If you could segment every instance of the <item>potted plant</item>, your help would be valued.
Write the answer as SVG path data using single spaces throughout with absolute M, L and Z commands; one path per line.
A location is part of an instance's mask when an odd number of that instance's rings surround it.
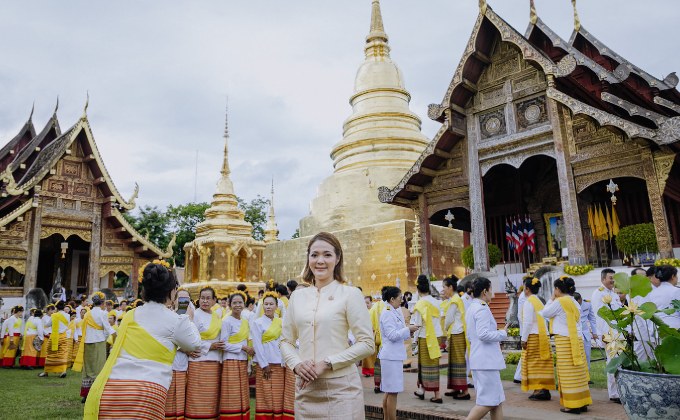
M 501 250 L 497 245 L 493 244 L 488 244 L 488 250 L 489 266 L 493 267 L 501 262 Z M 461 258 L 464 266 L 470 269 L 474 269 L 474 256 L 473 249 L 472 245 L 469 245 L 462 250 Z
M 680 332 L 668 326 L 656 315 L 661 312 L 671 314 L 680 310 L 680 301 L 674 299 L 672 308 L 661 311 L 653 302 L 644 302 L 644 297 L 652 291 L 652 285 L 648 278 L 641 275 L 630 276 L 624 272 L 614 275 L 616 288 L 619 292 L 628 294 L 628 304 L 618 309 L 613 309 L 610 295 L 603 298 L 605 304 L 598 312 L 599 316 L 606 320 L 611 327 L 610 333 L 605 336 L 606 350 L 610 359 L 605 371 L 616 375 L 621 401 L 629 418 L 634 419 L 661 419 L 680 418 L 680 339 Z M 647 346 L 645 350 L 646 361 L 637 356 L 634 348 L 635 340 L 648 337 Z

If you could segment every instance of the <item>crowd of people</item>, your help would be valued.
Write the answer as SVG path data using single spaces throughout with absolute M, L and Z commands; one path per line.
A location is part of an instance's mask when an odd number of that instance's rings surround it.
M 11 316 L 2 323 L 2 367 L 14 368 L 18 354 L 21 369 L 43 368 L 40 377 L 65 377 L 69 368 L 81 374 L 84 418 L 250 419 L 250 386 L 254 380 L 256 390 L 255 419 L 298 419 L 364 418 L 363 389 L 359 373 L 374 377 L 375 393 L 383 393 L 384 419 L 396 419 L 397 396 L 404 390 L 404 366 L 411 363 L 411 339 L 416 341 L 418 374 L 415 396 L 441 405 L 445 396 L 458 400 L 471 400 L 470 388 L 475 389 L 475 405 L 467 418 L 480 419 L 490 412 L 491 419 L 502 419 L 505 396 L 500 373 L 506 367 L 499 343 L 507 338 L 506 329 L 499 329 L 489 307 L 493 294 L 491 280 L 481 277 L 462 286 L 454 275 L 442 280 L 441 300 L 425 275 L 417 277 L 417 297 L 394 286 L 383 287 L 378 302 L 344 282 L 342 247 L 334 235 L 323 232 L 310 239 L 302 282 L 290 281 L 284 286 L 269 282 L 255 299 L 243 285 L 219 299 L 212 287 L 202 288 L 196 301 L 180 287 L 171 268 L 160 260 L 144 266 L 142 299 L 130 303 L 109 301 L 100 291 L 72 302 L 59 301 L 42 309 L 32 308 L 24 323 L 24 307 L 13 307 Z M 588 301 L 576 291 L 574 280 L 565 276 L 555 281 L 552 297 L 545 303 L 539 296 L 541 280 L 528 276 L 522 281 L 519 308 L 522 355 L 515 379 L 531 401 L 551 400 L 551 392 L 557 388 L 563 413 L 584 413 L 592 403 L 589 386 L 591 342 L 600 345 L 610 326 L 596 313 L 606 301 L 615 309 L 623 305 L 627 297 L 614 290 L 614 270 L 606 269 L 601 273 L 602 284 Z M 675 267 L 663 266 L 632 273 L 649 275 L 655 289 L 644 299 L 664 309 L 680 298 Z M 442 393 L 440 383 L 441 350 L 447 351 L 446 391 Z M 680 314 L 663 315 L 670 328 L 680 328 Z M 610 399 L 619 402 L 613 375 L 608 384 Z M 639 354 L 650 351 L 640 339 Z

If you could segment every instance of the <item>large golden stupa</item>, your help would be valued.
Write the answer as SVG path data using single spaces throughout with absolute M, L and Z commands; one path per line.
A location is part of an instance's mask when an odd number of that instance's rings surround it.
M 193 297 L 197 297 L 201 287 L 212 286 L 219 297 L 224 296 L 230 291 L 234 290 L 238 284 L 245 283 L 252 292 L 261 287 L 261 273 L 263 253 L 265 246 L 264 242 L 252 238 L 252 225 L 244 219 L 244 212 L 239 208 L 230 174 L 228 158 L 228 145 L 229 135 L 227 122 L 224 135 L 225 143 L 221 175 L 210 207 L 205 212 L 206 219 L 196 226 L 196 239 L 184 245 L 186 258 L 184 286 Z
M 268 243 L 264 256 L 263 277 L 280 282 L 297 277 L 304 266 L 307 241 L 320 230 L 334 232 L 344 246 L 345 272 L 348 281 L 363 288 L 366 293 L 376 294 L 383 285 L 396 284 L 407 290 L 421 270 L 418 242 L 413 248 L 412 239 L 420 240 L 420 235 L 413 236 L 416 219 L 413 211 L 402 207 L 386 205 L 378 201 L 378 188 L 382 185 L 396 184 L 411 167 L 429 142 L 421 132 L 421 119 L 409 109 L 410 94 L 406 89 L 402 73 L 390 57 L 390 46 L 383 24 L 379 0 L 373 0 L 370 29 L 364 48 L 365 60 L 360 66 L 355 79 L 354 92 L 350 99 L 352 113 L 343 124 L 343 138 L 331 150 L 335 172 L 322 182 L 310 206 L 310 213 L 300 221 L 300 239 Z M 432 251 L 437 257 L 432 271 L 438 277 L 450 274 L 460 267 L 460 250 L 463 241 L 461 232 L 453 229 L 431 226 Z

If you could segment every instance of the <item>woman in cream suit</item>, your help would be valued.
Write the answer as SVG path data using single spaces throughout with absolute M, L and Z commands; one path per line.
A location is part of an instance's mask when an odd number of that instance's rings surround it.
M 506 331 L 497 329 L 497 324 L 488 305 L 493 296 L 490 280 L 480 277 L 473 281 L 473 295 L 474 299 L 466 311 L 466 320 L 467 332 L 470 344 L 470 369 L 475 380 L 476 394 L 476 405 L 468 415 L 467 420 L 479 420 L 490 412 L 492 420 L 498 420 L 503 418 L 502 403 L 505 399 L 500 373 L 506 367 L 499 343 L 508 337 Z
M 410 338 L 411 334 L 419 328 L 415 325 L 407 326 L 400 308 L 401 298 L 401 292 L 399 288 L 392 286 L 385 286 L 382 293 L 382 300 L 387 303 L 386 309 L 380 314 L 380 332 L 382 340 L 382 345 L 378 354 L 381 366 L 381 379 L 380 390 L 385 393 L 383 404 L 384 420 L 396 420 L 396 407 L 398 393 L 403 391 L 404 387 L 403 368 L 403 362 L 407 357 L 403 342 Z

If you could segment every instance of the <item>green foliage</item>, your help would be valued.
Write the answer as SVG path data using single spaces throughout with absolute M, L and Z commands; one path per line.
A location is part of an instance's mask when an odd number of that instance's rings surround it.
M 169 224 L 169 220 L 165 212 L 156 207 L 144 206 L 139 209 L 139 213 L 136 217 L 125 213 L 126 220 L 142 235 L 146 237 L 153 243 L 163 250 L 167 246 L 171 238 L 168 234 Z
M 519 336 L 520 334 L 519 328 L 508 328 L 507 331 L 508 336 L 515 337 Z
M 129 279 L 129 276 L 122 272 L 119 272 L 114 279 L 113 286 L 115 288 L 123 288 L 126 286 Z
M 680 259 L 676 258 L 667 258 L 665 259 L 660 259 L 656 260 L 654 265 L 656 266 L 665 265 L 670 265 L 674 267 L 680 267 Z
M 251 200 L 249 203 L 239 198 L 237 198 L 239 204 L 239 208 L 245 212 L 245 220 L 250 223 L 253 227 L 252 237 L 257 240 L 263 240 L 264 236 L 264 232 L 267 222 L 267 209 L 270 201 L 258 195 L 255 199 Z
M 667 373 L 676 375 L 680 374 L 680 338 L 674 337 L 666 337 L 663 341 L 655 350 L 655 354 L 660 363 L 663 365 Z
M 488 249 L 489 263 L 490 267 L 496 266 L 501 260 L 501 251 L 499 247 L 494 244 L 488 244 Z M 472 245 L 469 245 L 462 250 L 461 257 L 464 266 L 470 269 L 474 269 L 474 255 Z
M 508 364 L 514 364 L 514 365 L 518 364 L 521 358 L 521 352 L 510 352 L 505 355 L 505 363 Z
M 299 228 L 297 228 L 291 237 L 291 239 L 296 239 L 300 237 L 300 232 Z
M 651 283 L 647 277 L 643 275 L 636 275 L 630 276 L 626 273 L 623 272 L 614 274 L 615 286 L 618 291 L 622 293 L 629 294 L 633 297 L 641 296 L 643 297 L 650 293 L 652 289 Z
M 647 252 L 654 253 L 658 252 L 658 246 L 656 238 L 656 232 L 652 223 L 632 225 L 621 228 L 616 238 L 616 245 L 619 250 L 626 254 L 631 254 Z
M 184 266 L 185 261 L 184 246 L 187 243 L 195 240 L 195 231 L 196 225 L 205 220 L 205 212 L 209 207 L 209 203 L 189 203 L 176 206 L 169 205 L 166 213 L 170 221 L 170 226 L 171 230 L 176 236 L 176 241 L 173 250 L 174 252 L 175 264 L 179 266 Z
M 593 270 L 593 266 L 589 264 L 585 265 L 565 265 L 563 269 L 565 273 L 571 276 L 583 275 Z

